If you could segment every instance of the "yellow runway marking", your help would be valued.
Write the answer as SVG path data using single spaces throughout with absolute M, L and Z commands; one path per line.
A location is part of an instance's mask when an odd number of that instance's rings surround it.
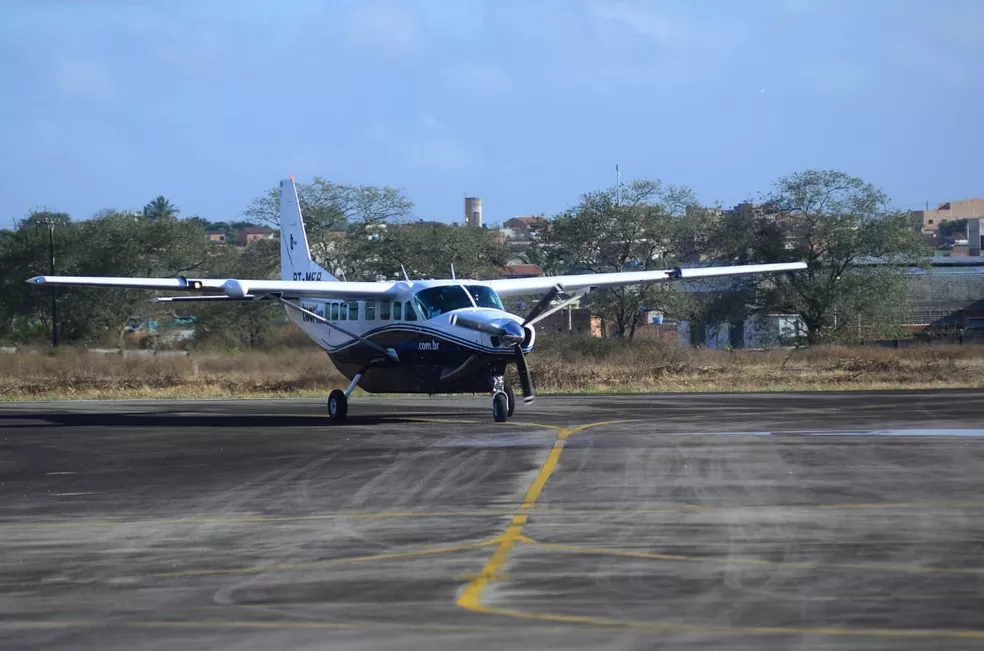
M 445 546 L 412 551 L 388 553 L 354 557 L 347 557 L 303 563 L 216 569 L 184 570 L 171 572 L 153 573 L 140 576 L 160 578 L 236 574 L 258 574 L 262 573 L 303 570 L 349 564 L 430 556 L 479 548 L 499 544 L 503 537 L 499 536 L 494 538 L 472 543 Z
M 528 625 L 509 627 L 484 624 L 406 624 L 386 622 L 366 621 L 328 622 L 296 620 L 273 621 L 269 620 L 245 620 L 126 621 L 92 620 L 0 620 L 0 630 L 88 628 L 107 626 L 129 628 L 204 628 L 225 629 L 314 630 L 369 630 L 463 632 L 489 632 L 507 635 L 527 635 L 531 632 L 570 633 L 571 627 L 564 625 Z M 601 631 L 609 633 L 625 627 L 619 626 L 580 627 L 579 631 Z
M 435 418 L 413 417 L 408 417 L 403 419 L 404 420 L 415 422 L 434 423 L 439 423 L 443 424 L 447 423 L 456 424 L 479 424 L 479 421 L 474 420 L 456 419 L 441 419 Z
M 477 604 L 471 611 L 514 618 L 616 628 L 623 632 L 630 630 L 663 634 L 694 633 L 728 635 L 811 635 L 852 637 L 937 638 L 984 639 L 984 630 L 885 629 L 867 628 L 752 626 L 724 626 L 667 622 L 649 622 L 618 620 L 599 617 L 537 613 L 487 607 Z
M 481 602 L 483 592 L 491 582 L 504 579 L 507 575 L 501 572 L 510 554 L 519 543 L 567 551 L 584 552 L 585 548 L 536 542 L 522 534 L 541 492 L 557 466 L 567 439 L 574 434 L 589 428 L 629 421 L 605 421 L 567 429 L 545 426 L 558 432 L 555 443 L 523 499 L 522 512 L 513 518 L 492 556 L 479 573 L 464 587 L 457 600 L 458 606 L 473 612 L 520 619 L 616 628 L 622 631 L 632 630 L 665 634 L 696 633 L 730 635 L 802 635 L 913 638 L 939 638 L 984 639 L 984 630 L 875 629 L 867 628 L 751 626 L 723 626 L 669 622 L 665 623 L 628 621 L 598 617 L 529 612 L 484 606 Z M 674 561 L 698 560 L 692 557 L 628 552 L 617 553 L 612 554 Z M 609 550 L 594 550 L 585 553 L 613 553 Z M 770 562 L 747 559 L 757 564 Z M 815 567 L 814 563 L 803 566 Z
M 534 506 L 547 481 L 557 466 L 567 438 L 576 433 L 592 427 L 621 423 L 629 421 L 615 420 L 583 425 L 569 429 L 564 429 L 545 426 L 558 431 L 557 438 L 547 458 L 524 497 L 522 508 L 524 512 L 514 516 L 494 553 L 476 578 L 465 587 L 458 599 L 458 605 L 468 610 L 479 611 L 483 608 L 480 603 L 482 593 L 490 581 L 497 579 L 500 569 L 517 543 L 529 541 L 521 534 L 529 518 L 529 512 Z
M 776 561 L 748 558 L 678 555 L 584 547 L 572 545 L 549 543 L 526 539 L 529 544 L 541 548 L 578 554 L 609 556 L 670 561 L 725 564 L 811 569 L 852 570 L 878 571 L 894 573 L 910 573 L 914 574 L 943 573 L 974 575 L 984 575 L 984 568 L 957 568 L 896 564 L 860 563 L 821 563 L 790 561 Z
M 372 519 L 433 517 L 437 518 L 472 517 L 511 517 L 517 515 L 521 508 L 454 511 L 333 512 L 296 516 L 212 516 L 145 519 L 45 521 L 0 523 L 0 530 L 60 528 L 109 527 L 133 525 L 141 526 L 175 524 L 274 524 L 339 519 Z M 544 517 L 586 516 L 633 517 L 648 513 L 661 513 L 748 510 L 752 511 L 775 510 L 850 510 L 941 509 L 984 508 L 984 501 L 961 501 L 957 502 L 835 504 L 771 505 L 745 506 L 681 505 L 650 506 L 622 509 L 565 509 L 535 508 L 526 510 L 529 514 Z

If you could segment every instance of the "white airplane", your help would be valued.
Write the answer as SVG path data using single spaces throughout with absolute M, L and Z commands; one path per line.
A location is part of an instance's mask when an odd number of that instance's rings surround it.
M 535 395 L 525 356 L 534 349 L 535 324 L 596 288 L 634 285 L 689 279 L 793 271 L 807 268 L 804 262 L 789 263 L 488 280 L 439 279 L 372 282 L 341 282 L 311 259 L 293 176 L 280 182 L 281 280 L 243 279 L 37 276 L 26 281 L 32 284 L 172 290 L 197 293 L 151 299 L 158 302 L 274 300 L 284 305 L 291 320 L 324 349 L 340 372 L 351 381 L 346 390 L 331 390 L 327 403 L 330 420 L 338 422 L 347 417 L 348 398 L 357 386 L 374 393 L 491 393 L 493 419 L 501 423 L 514 414 L 515 394 L 503 380 L 506 366 L 515 362 L 525 402 L 533 402 Z M 545 294 L 524 318 L 505 311 L 500 296 Z

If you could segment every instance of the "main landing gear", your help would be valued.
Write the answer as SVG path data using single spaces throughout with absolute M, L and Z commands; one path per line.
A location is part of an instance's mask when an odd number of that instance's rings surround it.
M 330 392 L 327 404 L 329 416 L 330 420 L 335 423 L 343 421 L 347 414 L 348 404 L 348 398 L 354 390 L 361 379 L 363 374 L 366 369 L 361 369 L 353 378 L 349 386 L 344 392 L 340 389 L 336 389 Z
M 515 396 L 512 388 L 506 385 L 502 376 L 497 376 L 493 378 L 493 386 L 492 407 L 493 417 L 496 422 L 504 422 L 513 415 L 515 407 Z

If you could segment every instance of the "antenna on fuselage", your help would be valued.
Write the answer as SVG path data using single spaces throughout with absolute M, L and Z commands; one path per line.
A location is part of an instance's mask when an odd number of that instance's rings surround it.
M 451 263 L 450 266 L 451 274 L 451 278 L 452 280 L 456 280 L 456 277 L 453 263 Z
M 410 283 L 410 279 L 408 275 L 404 265 L 402 264 L 401 263 L 401 268 L 403 272 L 406 281 Z

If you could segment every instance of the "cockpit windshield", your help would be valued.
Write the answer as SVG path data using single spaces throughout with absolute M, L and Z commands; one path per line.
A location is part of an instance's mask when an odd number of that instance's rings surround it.
M 497 293 L 489 287 L 478 285 L 476 286 L 466 286 L 466 288 L 474 300 L 477 307 L 491 308 L 495 309 L 504 310 L 504 307 Z
M 454 310 L 476 306 L 503 310 L 503 306 L 497 294 L 489 287 L 477 285 L 473 286 L 466 286 L 467 292 L 459 285 L 447 285 L 423 289 L 415 294 L 415 301 L 425 319 L 430 319 Z

